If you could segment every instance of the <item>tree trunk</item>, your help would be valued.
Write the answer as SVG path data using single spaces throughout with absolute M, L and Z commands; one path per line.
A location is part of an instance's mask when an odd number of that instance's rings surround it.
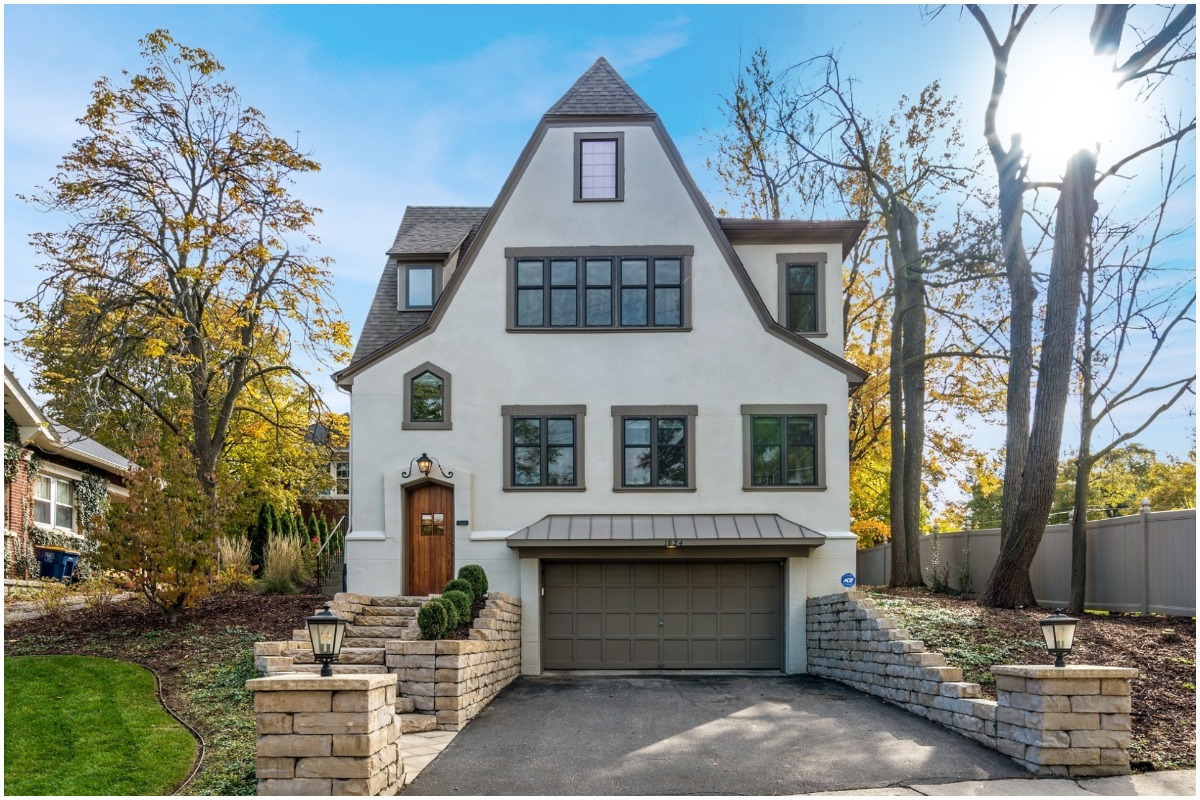
M 908 572 L 906 578 L 907 585 L 922 585 L 919 543 L 923 453 L 925 434 L 925 381 L 926 325 L 925 292 L 920 266 L 917 220 L 909 208 L 898 202 L 893 202 L 893 215 L 897 221 L 901 258 L 896 270 L 897 283 L 903 283 L 904 310 L 902 320 L 903 340 L 901 344 L 902 364 L 904 448 L 903 457 L 903 509 Z
M 894 299 L 891 326 L 891 353 L 889 373 L 890 445 L 889 511 L 891 535 L 891 569 L 889 586 L 908 586 L 910 573 L 908 539 L 904 506 L 904 458 L 905 446 L 903 424 L 902 350 L 903 330 L 902 324 L 904 301 L 904 283 L 901 277 L 902 270 L 899 265 L 900 256 L 897 248 L 893 248 L 894 278 L 893 283 Z M 889 219 L 889 240 L 894 240 L 891 221 Z
M 1087 450 L 1087 434 L 1081 435 L 1081 448 L 1077 462 L 1071 536 L 1071 559 L 1070 598 L 1067 611 L 1079 614 L 1083 613 L 1085 604 L 1087 551 L 1086 533 L 1089 477 L 1092 464 L 1091 454 Z
M 1080 288 L 1092 218 L 1095 212 L 1095 154 L 1082 150 L 1069 161 L 1056 216 L 1054 243 L 1033 420 L 1022 478 L 1012 525 L 990 577 L 982 602 L 989 607 L 1012 607 L 1031 604 L 1028 571 L 1042 537 L 1054 495 L 1065 410 L 1070 386 L 1076 326 L 1080 302 Z

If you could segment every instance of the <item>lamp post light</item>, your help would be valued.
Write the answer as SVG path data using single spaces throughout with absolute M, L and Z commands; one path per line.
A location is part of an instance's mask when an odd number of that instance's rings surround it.
M 1062 614 L 1061 609 L 1057 609 L 1052 615 L 1039 621 L 1049 654 L 1056 656 L 1055 667 L 1065 667 L 1064 656 L 1073 650 L 1073 640 L 1078 620 Z
M 322 666 L 320 674 L 323 678 L 333 676 L 332 664 L 339 656 L 347 622 L 335 615 L 329 610 L 329 606 L 325 605 L 321 612 L 306 619 L 314 657 Z

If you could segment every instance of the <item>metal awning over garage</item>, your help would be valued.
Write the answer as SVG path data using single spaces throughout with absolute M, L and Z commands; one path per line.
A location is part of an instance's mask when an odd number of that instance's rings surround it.
M 661 547 L 670 542 L 683 546 L 712 546 L 797 545 L 812 547 L 824 544 L 825 535 L 774 514 L 701 514 L 689 515 L 661 514 L 657 515 L 549 515 L 507 537 L 507 543 L 510 548 L 565 547 Z

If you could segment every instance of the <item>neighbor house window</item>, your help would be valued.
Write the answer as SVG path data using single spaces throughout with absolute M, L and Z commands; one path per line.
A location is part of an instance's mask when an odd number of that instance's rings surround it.
M 451 378 L 448 372 L 427 361 L 404 375 L 404 417 L 401 429 L 422 429 L 445 430 L 451 429 Z
M 790 331 L 809 336 L 821 336 L 827 334 L 827 323 L 823 314 L 824 276 L 827 257 L 822 253 L 793 253 L 777 255 L 780 276 L 779 285 L 780 307 L 779 320 Z
M 336 495 L 349 495 L 350 481 L 350 463 L 347 461 L 337 461 L 332 464 L 333 469 L 334 485 L 333 493 Z
M 601 248 L 577 248 L 585 254 L 573 256 L 569 250 L 509 249 L 510 259 L 510 289 L 509 330 L 578 330 L 594 332 L 627 329 L 685 329 L 689 323 L 689 288 L 690 248 L 645 247 L 625 255 L 603 253 Z
M 581 406 L 504 406 L 501 410 L 504 427 L 504 490 L 534 489 L 583 490 L 583 419 L 587 408 Z
M 399 306 L 401 310 L 418 310 L 431 309 L 436 298 L 437 290 L 438 268 L 431 265 L 402 265 L 398 267 L 399 289 Z
M 624 160 L 623 133 L 615 133 L 575 134 L 574 169 L 574 196 L 576 201 L 611 201 L 623 199 L 624 182 L 623 177 Z
M 762 405 L 742 407 L 744 438 L 744 489 L 824 489 L 824 417 L 827 408 L 823 405 Z
M 74 493 L 71 481 L 41 474 L 37 479 L 34 486 L 34 521 L 42 525 L 71 530 L 75 529 Z
M 613 407 L 614 427 L 614 490 L 689 490 L 695 488 L 695 406 L 628 406 Z

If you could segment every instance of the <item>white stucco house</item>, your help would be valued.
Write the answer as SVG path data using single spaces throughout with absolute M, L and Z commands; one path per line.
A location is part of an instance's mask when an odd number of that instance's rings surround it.
M 855 538 L 849 531 L 847 397 L 866 374 L 843 358 L 841 272 L 843 257 L 864 228 L 862 222 L 761 221 L 717 218 L 695 185 L 660 118 L 602 58 L 544 115 L 491 207 L 409 207 L 404 214 L 351 363 L 334 378 L 352 397 L 350 532 L 347 538 L 347 590 L 372 595 L 436 593 L 459 566 L 475 562 L 486 568 L 492 588 L 521 596 L 523 607 L 523 672 L 582 669 L 758 669 L 805 672 L 804 598 L 840 591 L 843 576 L 855 570 Z M 424 453 L 435 459 L 427 476 L 413 460 Z

